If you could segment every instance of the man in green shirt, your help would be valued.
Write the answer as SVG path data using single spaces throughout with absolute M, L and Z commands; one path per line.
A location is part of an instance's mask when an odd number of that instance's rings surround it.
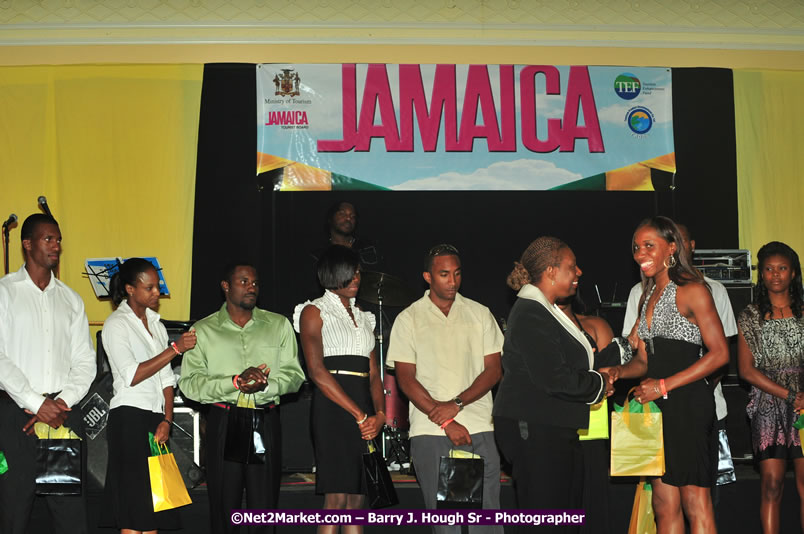
M 196 323 L 197 345 L 183 356 L 180 389 L 189 398 L 209 406 L 205 440 L 207 479 L 212 534 L 231 532 L 230 510 L 241 508 L 243 491 L 246 490 L 246 506 L 251 509 L 269 509 L 277 507 L 281 472 L 281 429 L 277 407 L 281 395 L 297 391 L 305 378 L 298 360 L 295 333 L 286 317 L 255 307 L 259 291 L 259 279 L 255 268 L 244 263 L 228 267 L 221 284 L 226 300 L 220 310 Z M 256 405 L 265 409 L 263 433 L 266 451 L 264 464 L 244 464 L 223 460 L 228 410 L 236 404 L 240 393 L 254 396 Z

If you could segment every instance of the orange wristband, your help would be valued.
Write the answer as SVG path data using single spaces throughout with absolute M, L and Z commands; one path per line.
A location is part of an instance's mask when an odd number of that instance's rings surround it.
M 660 388 L 662 395 L 663 399 L 667 399 L 668 397 L 668 392 L 666 388 L 665 381 L 664 379 L 660 379 L 659 382 Z
M 445 429 L 450 423 L 454 421 L 454 418 L 446 421 L 440 426 L 441 429 Z
M 238 390 L 240 389 L 238 384 L 237 381 L 239 377 L 239 375 L 235 375 L 233 378 L 233 383 L 234 387 Z

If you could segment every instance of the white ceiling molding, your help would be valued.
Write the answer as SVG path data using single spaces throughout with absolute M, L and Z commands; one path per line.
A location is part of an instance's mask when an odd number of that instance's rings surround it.
M 797 0 L 340 0 L 0 0 L 0 46 L 53 45 L 225 44 L 284 44 L 497 45 L 735 49 L 804 51 L 804 2 Z

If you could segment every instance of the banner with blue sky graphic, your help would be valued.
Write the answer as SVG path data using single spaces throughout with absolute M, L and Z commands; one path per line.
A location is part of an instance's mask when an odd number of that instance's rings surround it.
M 670 68 L 527 65 L 375 64 L 257 64 L 257 175 L 273 171 L 277 190 L 375 189 L 394 190 L 538 190 L 559 189 L 652 190 L 651 172 L 675 172 L 672 111 L 672 81 Z

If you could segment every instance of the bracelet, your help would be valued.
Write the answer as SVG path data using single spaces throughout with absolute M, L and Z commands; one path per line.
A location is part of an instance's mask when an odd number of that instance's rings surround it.
M 175 342 L 171 342 L 170 346 L 174 351 L 177 354 L 175 355 L 180 355 L 182 354 L 179 350 L 176 343 Z
M 168 424 L 168 425 L 172 425 L 172 421 L 167 419 L 168 418 L 164 418 L 162 422 L 164 422 Z
M 795 403 L 796 395 L 798 394 L 792 390 L 788 390 L 788 394 L 786 398 L 786 402 L 791 405 Z
M 382 414 L 382 415 L 385 419 L 386 415 L 385 412 L 381 410 L 377 410 L 375 414 L 376 415 Z
M 440 427 L 442 430 L 446 428 L 448 425 L 454 421 L 454 418 L 451 418 L 443 423 Z
M 235 388 L 235 389 L 239 390 L 240 388 L 237 381 L 239 377 L 239 375 L 234 375 L 233 378 L 233 384 Z
M 666 388 L 665 379 L 660 379 L 659 382 L 661 392 L 663 399 L 668 399 L 668 392 Z
M 363 418 L 358 421 L 357 422 L 358 425 L 360 425 L 364 423 L 368 418 L 368 414 L 366 413 L 364 413 Z

